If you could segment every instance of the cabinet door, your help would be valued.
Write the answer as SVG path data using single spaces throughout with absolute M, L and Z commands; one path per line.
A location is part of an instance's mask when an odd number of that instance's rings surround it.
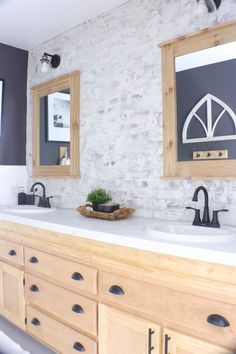
M 0 312 L 2 316 L 3 316 L 16 325 L 24 329 L 25 327 L 25 311 L 24 288 L 24 283 L 23 285 L 24 277 L 24 273 L 23 271 L 8 265 L 4 263 L 0 262 Z
M 145 320 L 130 315 L 124 312 L 119 311 L 104 305 L 99 305 L 99 354 L 161 354 L 160 341 L 160 327 L 157 325 Z
M 194 338 L 189 336 L 184 335 L 177 332 L 165 329 L 164 331 L 163 352 L 165 354 L 222 354 L 234 354 L 235 352 L 226 349 Z

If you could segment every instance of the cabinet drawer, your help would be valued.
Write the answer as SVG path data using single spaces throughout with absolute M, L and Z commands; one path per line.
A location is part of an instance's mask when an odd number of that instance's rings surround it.
M 71 325 L 96 336 L 97 332 L 97 303 L 73 292 L 64 289 L 50 283 L 28 274 L 26 274 L 25 281 L 25 291 L 27 303 L 35 305 L 45 311 L 66 322 Z
M 30 272 L 37 273 L 47 277 L 49 279 L 54 282 L 63 284 L 70 287 L 75 291 L 80 291 L 89 292 L 93 294 L 97 294 L 97 270 L 93 268 L 82 265 L 78 263 L 72 262 L 65 259 L 32 249 L 26 247 L 25 252 L 25 263 L 26 269 Z
M 164 321 L 170 324 L 180 325 L 200 334 L 203 333 L 210 335 L 212 340 L 222 341 L 229 346 L 236 347 L 236 307 L 225 303 L 216 301 L 198 296 L 190 295 L 185 293 L 162 287 L 118 276 L 102 271 L 99 275 L 99 293 L 100 297 L 111 302 L 118 304 L 141 314 L 154 317 L 158 321 Z M 207 317 L 213 314 L 220 315 L 229 321 L 230 326 L 224 328 L 218 327 L 207 322 Z
M 91 339 L 85 336 L 61 323 L 55 320 L 35 309 L 27 305 L 27 331 L 32 335 L 36 337 L 43 342 L 48 345 L 59 353 L 64 354 L 75 354 L 79 352 L 83 352 L 86 354 L 97 354 L 97 343 Z
M 17 265 L 24 265 L 23 246 L 20 245 L 12 242 L 10 241 L 0 239 L 0 258 L 4 260 L 7 260 Z

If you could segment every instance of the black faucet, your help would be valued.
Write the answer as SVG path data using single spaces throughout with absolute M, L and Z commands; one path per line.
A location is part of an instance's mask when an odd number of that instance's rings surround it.
M 221 212 L 227 212 L 228 210 L 229 209 L 214 210 L 213 213 L 213 217 L 211 221 L 210 222 L 209 209 L 209 199 L 207 190 L 204 186 L 201 186 L 197 187 L 194 193 L 192 200 L 193 202 L 197 202 L 198 200 L 198 193 L 203 190 L 205 200 L 204 201 L 204 207 L 203 216 L 201 220 L 200 213 L 200 209 L 198 209 L 190 207 L 186 207 L 186 209 L 190 209 L 195 210 L 195 215 L 193 223 L 193 225 L 197 226 L 214 227 L 219 228 L 220 224 L 218 218 L 218 213 Z
M 198 193 L 202 190 L 204 194 L 205 201 L 204 202 L 204 208 L 203 217 L 201 223 L 204 224 L 210 224 L 209 207 L 209 199 L 207 189 L 203 186 L 198 186 L 195 191 L 193 196 L 192 201 L 197 202 L 198 200 Z
M 50 202 L 50 198 L 54 198 L 52 196 L 48 197 L 46 197 L 46 189 L 43 183 L 39 182 L 35 182 L 32 186 L 30 190 L 30 192 L 33 192 L 35 187 L 35 186 L 39 185 L 41 186 L 43 190 L 43 194 L 42 196 L 38 196 L 39 198 L 39 200 L 38 207 L 51 208 Z

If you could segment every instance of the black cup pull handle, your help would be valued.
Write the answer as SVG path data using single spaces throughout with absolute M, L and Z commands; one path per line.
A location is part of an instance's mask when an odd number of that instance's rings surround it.
M 39 263 L 39 262 L 37 258 L 38 257 L 32 256 L 29 260 L 29 262 L 34 264 Z
M 110 293 L 117 295 L 124 295 L 125 293 L 124 291 L 120 286 L 116 285 L 112 285 L 109 290 Z
M 155 332 L 150 328 L 149 327 L 148 334 L 148 354 L 152 354 L 152 352 L 155 348 L 156 347 L 152 346 L 152 336 Z
M 33 285 L 35 284 L 31 285 L 29 289 L 30 289 L 31 292 L 39 292 L 39 287 L 38 289 L 37 285 Z
M 11 256 L 16 256 L 16 251 L 13 249 L 9 251 L 8 255 Z
M 31 321 L 32 325 L 36 326 L 40 326 L 40 322 L 37 318 L 33 318 Z
M 168 348 L 169 346 L 169 342 L 171 338 L 170 335 L 169 337 L 167 333 L 165 336 L 165 349 L 164 353 L 166 354 L 170 354 L 167 352 L 169 352 Z
M 84 310 L 80 305 L 77 304 L 73 305 L 72 310 L 72 311 L 79 314 L 83 314 L 84 312 Z
M 229 327 L 230 325 L 229 321 L 224 317 L 220 315 L 216 314 L 212 314 L 207 317 L 207 322 L 215 326 L 220 327 Z
M 85 352 L 85 348 L 84 347 L 81 343 L 77 342 L 75 342 L 73 346 L 73 350 L 74 349 L 77 351 L 81 352 Z
M 71 278 L 74 280 L 79 281 L 83 281 L 84 279 L 81 273 L 76 272 L 72 274 Z

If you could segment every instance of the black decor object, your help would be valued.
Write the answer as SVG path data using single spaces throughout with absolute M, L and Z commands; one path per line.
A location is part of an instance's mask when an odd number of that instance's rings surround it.
M 213 12 L 220 7 L 221 3 L 221 0 L 205 0 L 206 5 L 208 9 L 208 12 Z

